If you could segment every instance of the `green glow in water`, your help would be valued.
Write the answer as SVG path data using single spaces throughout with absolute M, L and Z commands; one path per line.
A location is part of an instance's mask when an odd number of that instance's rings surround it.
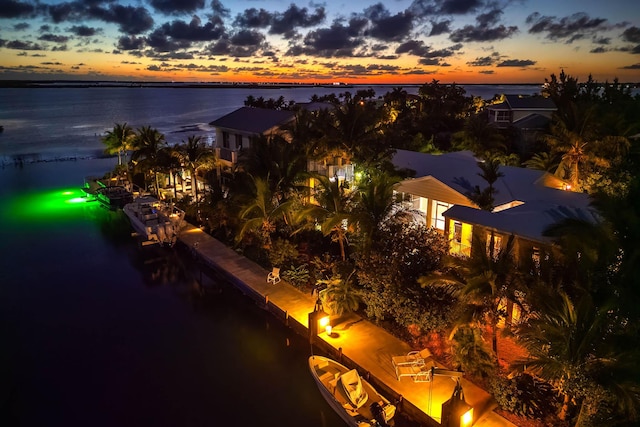
M 84 197 L 85 195 L 80 188 L 61 188 L 20 194 L 8 200 L 8 202 L 5 206 L 3 216 L 11 222 L 18 224 L 22 223 L 29 224 L 40 224 L 63 221 L 71 221 L 83 217 L 99 206 L 98 204 Z

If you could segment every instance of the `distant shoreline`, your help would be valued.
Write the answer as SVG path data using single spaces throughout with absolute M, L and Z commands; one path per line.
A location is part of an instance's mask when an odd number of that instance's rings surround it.
M 340 89 L 344 88 L 388 86 L 409 87 L 419 87 L 430 82 L 418 84 L 387 83 L 373 84 L 355 84 L 339 83 L 335 84 L 291 83 L 202 83 L 180 82 L 145 82 L 123 81 L 58 81 L 52 80 L 48 81 L 38 80 L 0 80 L 0 88 L 108 88 L 119 87 L 142 88 L 223 88 L 258 88 L 262 89 L 297 88 L 331 88 Z M 540 83 L 478 83 L 474 84 L 460 83 L 441 83 L 445 85 L 454 84 L 458 86 L 493 86 L 497 85 L 504 86 L 540 86 Z

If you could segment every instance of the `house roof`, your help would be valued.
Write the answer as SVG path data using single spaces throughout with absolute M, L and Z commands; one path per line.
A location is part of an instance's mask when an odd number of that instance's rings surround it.
M 553 111 L 557 110 L 555 104 L 552 99 L 539 96 L 505 95 L 505 101 L 500 103 L 487 106 L 487 109 L 496 110 L 528 110 L 532 111 L 536 110 L 545 111 Z
M 430 198 L 443 194 L 434 182 L 450 188 L 455 193 L 448 200 L 441 200 L 455 205 L 445 212 L 445 216 L 462 221 L 524 236 L 537 241 L 546 241 L 543 232 L 545 228 L 562 218 L 573 216 L 590 219 L 596 216 L 590 205 L 591 200 L 587 194 L 561 190 L 565 182 L 547 172 L 514 166 L 501 166 L 499 170 L 504 175 L 495 182 L 494 206 L 506 208 L 489 212 L 473 208 L 474 204 L 466 196 L 476 185 L 482 189 L 487 187 L 487 182 L 479 176 L 480 170 L 477 164 L 477 159 L 468 151 L 435 155 L 398 149 L 392 160 L 396 167 L 416 170 L 416 177 L 401 182 L 398 187 L 399 191 Z
M 295 112 L 286 110 L 278 110 L 248 107 L 242 107 L 209 123 L 211 126 L 255 134 L 262 134 L 275 126 L 280 126 L 292 120 L 295 116 Z
M 514 207 L 496 212 L 490 212 L 459 205 L 453 206 L 443 213 L 445 217 L 463 222 L 481 226 L 520 236 L 538 242 L 550 242 L 551 238 L 544 235 L 545 230 L 552 225 L 566 218 L 572 218 L 581 219 L 593 222 L 597 221 L 597 212 L 589 206 L 589 197 L 583 193 L 576 193 L 554 190 L 567 196 L 567 200 L 562 204 L 542 200 L 530 201 Z
M 427 185 L 424 177 L 432 177 L 468 199 L 466 195 L 474 190 L 477 185 L 481 190 L 488 186 L 487 182 L 478 175 L 482 172 L 477 165 L 478 161 L 470 151 L 462 151 L 436 155 L 405 150 L 397 150 L 392 159 L 393 163 L 397 168 L 415 170 L 415 178 L 411 180 L 406 180 L 399 184 L 398 191 L 421 195 L 418 187 Z M 495 192 L 494 197 L 496 206 L 506 204 L 516 200 L 523 201 L 541 198 L 551 188 L 561 189 L 565 183 L 547 172 L 531 169 L 509 166 L 501 166 L 499 171 L 505 175 L 499 178 L 494 185 Z

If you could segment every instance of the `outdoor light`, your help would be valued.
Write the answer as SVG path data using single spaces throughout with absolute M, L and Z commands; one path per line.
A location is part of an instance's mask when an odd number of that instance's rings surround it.
M 313 341 L 313 338 L 319 334 L 323 330 L 330 334 L 330 330 L 327 328 L 331 328 L 330 323 L 330 315 L 323 311 L 322 303 L 319 296 L 314 306 L 314 310 L 308 314 L 308 321 L 309 335 L 310 341 Z
M 325 327 L 325 330 L 328 336 L 331 336 L 332 332 L 332 326 L 329 324 L 328 323 Z
M 473 407 L 468 404 L 464 399 L 464 394 L 459 380 L 458 380 L 450 399 L 446 401 L 442 404 L 442 427 L 470 427 L 473 422 Z

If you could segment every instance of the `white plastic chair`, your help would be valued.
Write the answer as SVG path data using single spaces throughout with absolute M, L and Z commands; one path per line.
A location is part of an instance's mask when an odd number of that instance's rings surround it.
M 280 276 L 280 268 L 276 268 L 274 267 L 272 271 L 273 272 L 268 273 L 267 279 L 267 283 L 276 284 L 281 281 Z

